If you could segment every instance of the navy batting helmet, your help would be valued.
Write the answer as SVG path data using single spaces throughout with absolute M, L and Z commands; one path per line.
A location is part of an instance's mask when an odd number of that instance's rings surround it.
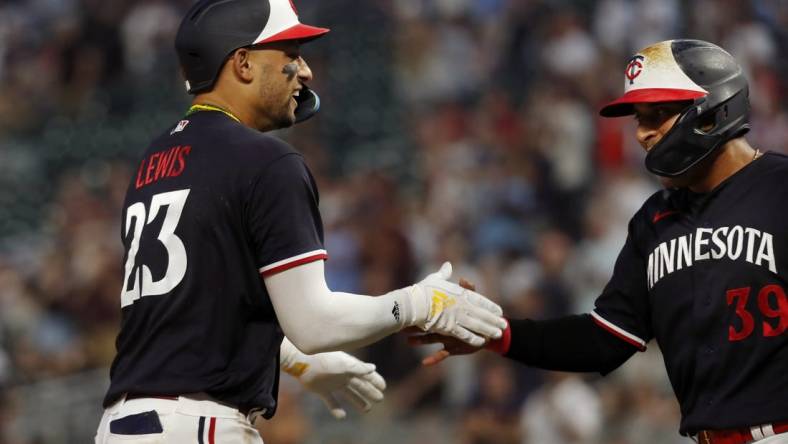
M 295 6 L 291 0 L 199 0 L 188 11 L 181 23 L 176 36 L 175 45 L 179 60 L 186 79 L 186 88 L 190 95 L 210 91 L 213 87 L 224 63 L 232 52 L 239 48 L 278 41 L 289 40 L 309 41 L 328 33 L 329 29 L 300 24 Z M 297 98 L 296 121 L 298 122 L 312 116 L 319 108 L 319 97 L 305 85 Z
M 749 112 L 748 84 L 740 66 L 731 55 L 718 46 L 701 40 L 682 39 L 660 42 L 643 49 L 630 59 L 625 72 L 625 94 L 602 108 L 600 114 L 605 117 L 614 117 L 634 114 L 633 104 L 691 100 L 692 104 L 682 111 L 673 126 L 657 144 L 650 149 L 646 157 L 646 166 L 649 171 L 660 176 L 673 177 L 683 174 L 710 155 L 727 141 L 744 134 L 750 129 Z

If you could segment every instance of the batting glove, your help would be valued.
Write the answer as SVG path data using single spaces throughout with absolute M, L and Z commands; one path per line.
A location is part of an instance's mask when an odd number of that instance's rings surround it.
M 452 265 L 446 261 L 438 272 L 428 275 L 425 279 L 409 288 L 411 318 L 408 324 L 417 326 L 425 331 L 454 337 L 476 347 L 482 346 L 487 340 L 500 338 L 507 324 L 502 317 L 502 308 L 480 294 L 448 281 L 452 273 Z
M 366 363 L 344 352 L 329 352 L 312 355 L 305 355 L 295 348 L 286 338 L 280 348 L 281 354 L 280 366 L 282 370 L 298 379 L 302 384 L 304 388 L 318 395 L 324 402 L 332 415 L 337 419 L 343 419 L 348 415 L 340 405 L 338 399 L 339 394 L 346 398 L 358 411 L 367 412 L 376 404 L 384 400 L 385 381 L 382 376 L 375 371 L 375 364 Z

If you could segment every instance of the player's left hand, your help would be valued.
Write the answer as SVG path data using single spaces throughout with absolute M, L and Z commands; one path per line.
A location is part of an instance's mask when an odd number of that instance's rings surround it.
M 375 371 L 375 364 L 366 363 L 344 352 L 328 352 L 312 355 L 301 355 L 299 360 L 283 370 L 298 378 L 304 387 L 321 397 L 333 416 L 337 419 L 344 419 L 347 414 L 338 402 L 338 395 L 344 397 L 357 409 L 362 412 L 370 411 L 375 403 L 381 402 L 384 398 L 383 392 L 386 387 L 385 381 L 381 375 Z

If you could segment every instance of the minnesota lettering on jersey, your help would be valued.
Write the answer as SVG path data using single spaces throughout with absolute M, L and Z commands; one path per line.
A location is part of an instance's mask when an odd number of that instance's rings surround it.
M 733 227 L 705 228 L 697 228 L 695 232 L 691 233 L 660 243 L 648 257 L 647 274 L 649 290 L 665 276 L 682 269 L 691 267 L 699 261 L 727 259 L 732 260 L 742 260 L 760 266 L 768 267 L 771 272 L 777 273 L 777 269 L 773 245 L 773 235 L 767 232 L 737 225 Z

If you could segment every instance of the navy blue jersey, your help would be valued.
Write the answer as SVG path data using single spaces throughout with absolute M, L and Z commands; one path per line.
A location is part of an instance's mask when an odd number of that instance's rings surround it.
M 175 395 L 203 392 L 240 409 L 265 408 L 270 418 L 275 409 L 279 370 L 278 353 L 283 335 L 261 277 L 303 263 L 326 258 L 316 185 L 301 155 L 283 141 L 246 127 L 220 112 L 202 111 L 190 115 L 156 139 L 149 145 L 129 186 L 124 204 L 121 235 L 126 250 L 125 273 L 121 294 L 122 324 L 116 344 L 117 354 L 111 369 L 111 385 L 104 401 L 105 407 L 124 394 Z
M 658 192 L 648 200 L 630 222 L 628 239 L 617 260 L 613 277 L 598 300 L 592 316 L 599 325 L 640 349 L 654 337 L 662 351 L 668 375 L 680 404 L 682 414 L 681 431 L 686 434 L 701 430 L 737 428 L 786 420 L 788 413 L 788 278 L 788 157 L 774 153 L 767 153 L 746 166 L 707 194 L 696 194 L 684 189 Z

